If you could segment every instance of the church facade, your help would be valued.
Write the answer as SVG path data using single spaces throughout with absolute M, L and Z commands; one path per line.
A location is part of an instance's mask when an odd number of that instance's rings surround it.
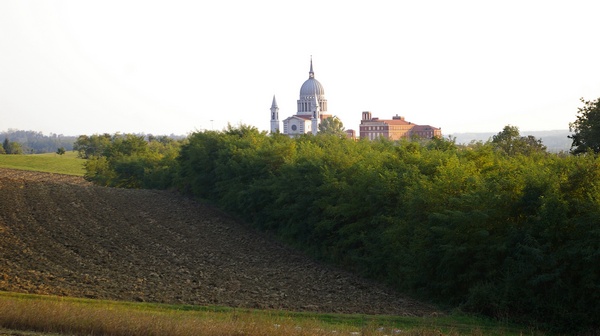
M 271 111 L 270 132 L 275 133 L 280 132 L 291 137 L 309 133 L 317 135 L 318 127 L 321 121 L 331 116 L 327 110 L 327 100 L 325 97 L 325 92 L 323 86 L 314 76 L 312 57 L 310 63 L 309 77 L 301 86 L 299 98 L 297 101 L 297 113 L 283 120 L 283 129 L 280 129 L 279 110 L 275 96 L 273 96 Z

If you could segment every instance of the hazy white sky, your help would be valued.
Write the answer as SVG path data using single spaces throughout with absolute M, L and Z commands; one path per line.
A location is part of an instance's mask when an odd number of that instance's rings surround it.
M 277 96 L 281 120 L 295 113 L 300 87 L 308 77 L 310 55 L 313 55 L 315 76 L 324 86 L 330 113 L 339 116 L 347 128 L 357 129 L 363 111 L 372 111 L 374 117 L 389 118 L 396 113 L 415 123 L 442 127 L 442 133 L 499 131 L 507 124 L 518 126 L 522 131 L 565 129 L 575 120 L 580 96 L 590 100 L 600 97 L 600 1 L 594 0 L 412 1 L 256 0 L 203 1 L 79 0 L 1 0 L 0 5 L 0 131 L 12 128 L 70 135 L 123 132 L 140 132 L 158 134 L 185 134 L 199 129 L 222 129 L 227 123 L 252 125 L 267 131 L 273 94 Z

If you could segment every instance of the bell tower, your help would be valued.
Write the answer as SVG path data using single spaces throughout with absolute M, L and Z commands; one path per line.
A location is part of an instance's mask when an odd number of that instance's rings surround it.
M 270 107 L 271 115 L 270 123 L 271 129 L 271 133 L 278 133 L 280 124 L 279 119 L 279 109 L 277 105 L 276 99 L 274 94 L 273 98 L 272 103 L 271 109 Z

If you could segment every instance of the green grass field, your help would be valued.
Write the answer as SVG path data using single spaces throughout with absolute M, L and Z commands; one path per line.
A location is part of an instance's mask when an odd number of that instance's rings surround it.
M 83 176 L 85 171 L 83 165 L 85 160 L 77 158 L 77 153 L 73 151 L 69 151 L 63 155 L 59 155 L 55 153 L 36 154 L 24 155 L 0 155 L 0 167 L 33 171 L 47 172 L 54 173 L 72 175 Z
M 98 300 L 81 299 L 0 292 L 0 328 L 46 333 L 76 335 L 276 335 L 504 335 L 541 334 L 527 329 L 488 320 L 460 314 L 452 314 L 443 316 L 415 317 L 301 313 L 278 311 L 195 306 L 121 302 Z

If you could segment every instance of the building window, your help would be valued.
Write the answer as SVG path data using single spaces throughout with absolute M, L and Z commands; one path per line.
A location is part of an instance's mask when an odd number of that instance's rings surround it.
M 291 128 L 294 132 L 295 131 L 297 130 L 297 126 L 296 125 L 292 125 Z

